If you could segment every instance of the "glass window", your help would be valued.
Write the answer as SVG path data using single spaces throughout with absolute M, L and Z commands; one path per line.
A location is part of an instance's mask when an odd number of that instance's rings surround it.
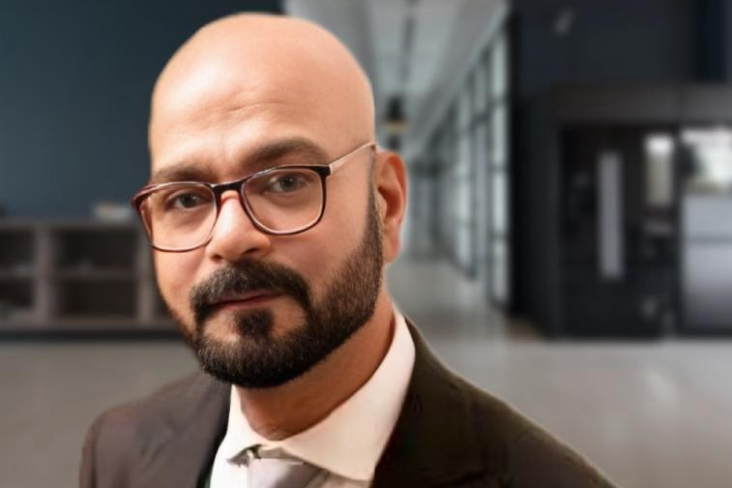
M 470 188 L 470 178 L 460 177 L 457 182 L 457 198 L 455 210 L 456 210 L 456 220 L 463 222 L 469 222 L 471 215 Z
M 505 171 L 494 170 L 492 174 L 492 230 L 494 234 L 501 235 L 505 235 L 508 231 L 508 184 Z
M 674 202 L 674 140 L 672 134 L 652 134 L 646 137 L 645 144 L 646 188 L 646 203 L 649 207 L 662 209 L 672 207 Z
M 489 198 L 490 194 L 489 183 L 489 162 L 487 156 L 487 124 L 483 122 L 475 126 L 474 150 L 475 158 L 475 167 L 473 175 L 473 184 L 475 191 L 477 211 L 477 223 L 482 226 L 487 226 L 490 217 L 487 210 L 491 204 Z
M 507 127 L 508 123 L 507 116 L 507 111 L 504 103 L 494 107 L 492 115 L 492 127 L 493 131 L 492 138 L 493 152 L 492 157 L 494 166 L 501 167 L 506 165 L 508 158 L 508 134 Z
M 682 131 L 681 140 L 690 153 L 690 166 L 691 174 L 687 178 L 685 186 L 687 191 L 702 193 L 732 193 L 732 129 L 721 127 L 710 129 L 686 129 Z
M 491 52 L 492 84 L 491 82 L 492 92 L 492 97 L 494 100 L 499 99 L 507 95 L 508 87 L 508 47 L 505 33 L 501 33 L 495 40 L 492 47 Z
M 493 243 L 492 256 L 491 265 L 492 263 L 492 280 L 491 295 L 498 303 L 504 303 L 508 301 L 509 278 L 508 274 L 509 262 L 509 256 L 507 247 L 505 241 L 500 240 Z
M 459 139 L 458 150 L 457 169 L 457 174 L 466 177 L 470 177 L 471 164 L 471 156 L 470 139 L 467 133 L 463 133 Z
M 471 266 L 471 251 L 472 251 L 470 238 L 471 234 L 470 229 L 468 225 L 461 224 L 458 228 L 458 243 L 457 241 L 458 249 L 458 258 L 462 267 L 466 269 Z
M 469 128 L 472 117 L 472 100 L 470 90 L 470 85 L 468 82 L 459 95 L 458 114 L 458 130 L 461 134 Z
M 487 107 L 488 89 L 485 70 L 483 68 L 482 64 L 479 64 L 474 71 L 473 79 L 474 81 L 474 85 L 473 89 L 475 105 L 475 113 L 480 114 L 484 112 Z

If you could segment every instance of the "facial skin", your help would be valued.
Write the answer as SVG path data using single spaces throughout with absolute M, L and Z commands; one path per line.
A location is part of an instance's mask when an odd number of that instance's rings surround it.
M 188 341 L 195 347 L 205 345 L 203 368 L 238 384 L 243 410 L 254 429 L 269 438 L 283 438 L 318 422 L 353 393 L 372 375 L 389 346 L 392 330 L 392 306 L 382 281 L 383 263 L 391 262 L 398 254 L 406 190 L 404 164 L 395 154 L 379 151 L 373 163 L 367 151 L 361 151 L 327 180 L 327 204 L 322 220 L 310 230 L 293 236 L 271 236 L 256 229 L 245 213 L 235 192 L 226 192 L 211 240 L 206 246 L 184 253 L 154 252 L 159 289 Z M 178 51 L 162 73 L 155 88 L 149 132 L 152 161 L 151 182 L 186 180 L 228 182 L 266 167 L 283 164 L 325 164 L 375 138 L 373 98 L 368 81 L 348 51 L 330 34 L 309 22 L 272 16 L 241 15 L 220 20 L 202 29 Z M 273 287 L 281 291 L 258 301 L 246 300 L 248 278 L 257 287 L 265 286 L 259 277 L 292 277 L 302 285 Z M 225 364 L 241 366 L 228 377 L 216 368 L 230 369 Z M 224 296 L 228 306 L 203 306 Z M 303 342 L 318 351 L 294 347 Z M 245 362 L 261 369 L 254 375 Z M 273 352 L 285 354 L 273 363 Z

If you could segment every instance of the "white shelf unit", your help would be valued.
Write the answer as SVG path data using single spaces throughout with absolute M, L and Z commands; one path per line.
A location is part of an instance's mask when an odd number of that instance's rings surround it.
M 111 223 L 95 221 L 62 221 L 0 220 L 0 333 L 85 332 L 153 332 L 174 331 L 175 327 L 157 291 L 148 246 L 139 226 L 134 223 Z

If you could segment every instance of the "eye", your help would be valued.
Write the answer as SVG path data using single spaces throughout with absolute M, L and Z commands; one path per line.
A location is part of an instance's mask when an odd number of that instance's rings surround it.
M 313 182 L 313 177 L 308 172 L 298 171 L 289 171 L 285 172 L 277 172 L 269 177 L 265 186 L 265 191 L 269 193 L 293 193 L 308 188 Z
M 181 210 L 194 209 L 204 205 L 208 205 L 211 201 L 211 197 L 209 193 L 201 189 L 190 188 L 173 191 L 167 195 L 164 200 L 164 206 L 165 210 Z

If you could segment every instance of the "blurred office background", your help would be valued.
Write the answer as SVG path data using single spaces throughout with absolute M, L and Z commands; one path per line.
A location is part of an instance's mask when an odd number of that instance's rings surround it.
M 402 152 L 409 169 L 410 199 L 403 256 L 389 270 L 389 285 L 400 308 L 416 321 L 440 356 L 454 369 L 517 407 L 586 455 L 621 486 L 645 488 L 717 487 L 730 485 L 732 434 L 732 155 L 732 9 L 725 0 L 310 0 L 111 2 L 32 0 L 4 3 L 0 10 L 0 275 L 0 472 L 9 487 L 74 486 L 83 434 L 95 415 L 107 407 L 142 395 L 196 368 L 157 295 L 147 247 L 125 201 L 147 178 L 146 130 L 150 90 L 157 74 L 174 50 L 202 24 L 241 9 L 286 13 L 315 20 L 339 36 L 361 61 L 375 86 L 380 144 Z

